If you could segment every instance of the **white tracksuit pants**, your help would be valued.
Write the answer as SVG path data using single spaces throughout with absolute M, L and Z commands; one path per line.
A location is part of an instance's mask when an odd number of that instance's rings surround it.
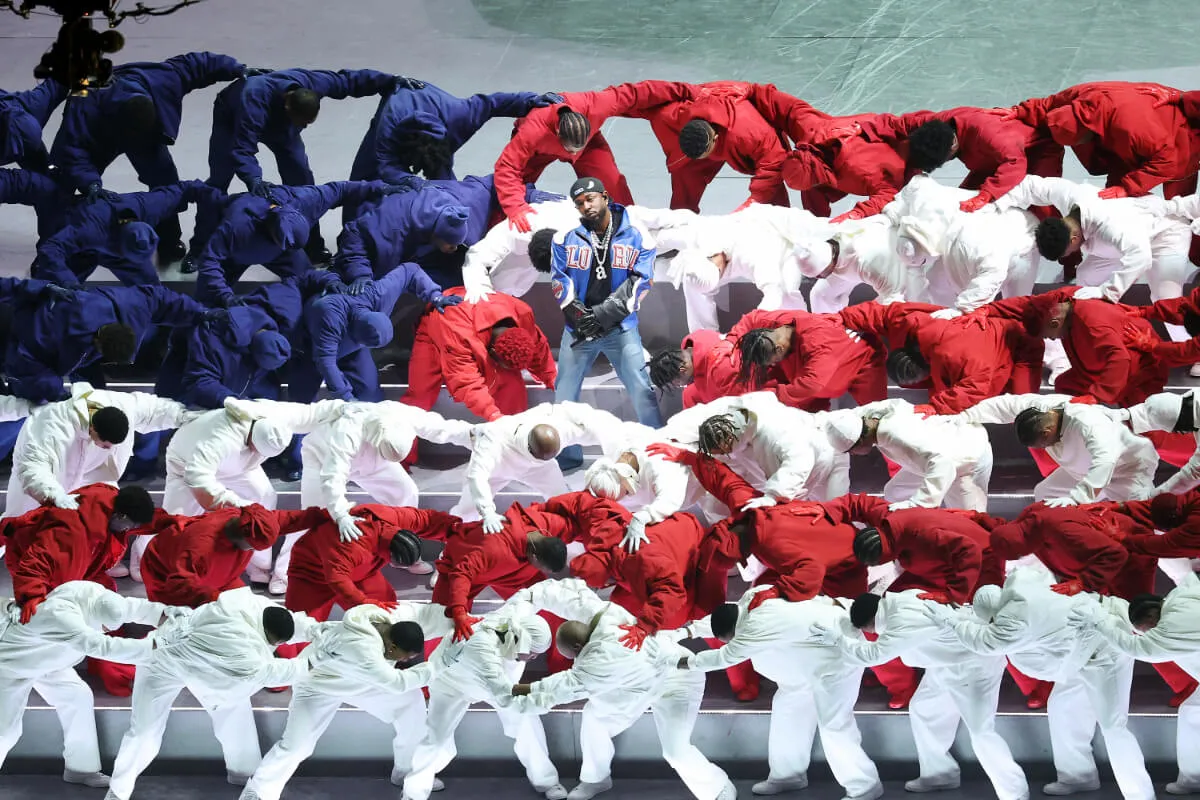
M 330 725 L 343 702 L 365 711 L 377 719 L 393 727 L 394 771 L 407 774 L 410 770 L 413 753 L 425 727 L 426 712 L 424 695 L 420 689 L 398 694 L 382 694 L 346 698 L 310 691 L 300 687 L 295 689 L 283 735 L 267 754 L 247 785 L 243 797 L 253 791 L 260 800 L 278 800 L 286 783 L 305 759 L 311 756 L 319 739 Z
M 976 757 L 990 779 L 999 800 L 1016 800 L 1029 796 L 1028 783 L 1021 768 L 1014 760 L 1009 746 L 994 728 L 999 690 L 1006 663 L 1004 658 L 969 659 L 963 666 L 927 669 L 910 703 L 909 714 L 920 765 L 920 776 L 931 779 L 959 775 L 959 766 L 951 754 L 960 719 L 967 729 Z
M 1186 785 L 1200 785 L 1200 692 L 1195 692 L 1178 707 L 1176 744 L 1179 769 L 1177 780 Z M 1200 670 L 1187 669 L 1188 673 L 1195 677 Z
M 948 508 L 959 508 L 983 512 L 987 510 L 988 489 L 993 466 L 992 453 L 990 447 L 984 450 L 978 460 L 963 466 L 945 494 L 942 506 Z M 884 498 L 890 502 L 897 502 L 907 500 L 913 497 L 925 481 L 925 475 L 903 468 L 884 485 Z
M 729 781 L 725 772 L 707 759 L 701 751 L 692 744 L 691 737 L 703 697 L 705 673 L 680 670 L 669 679 L 665 691 L 650 705 L 664 758 L 698 800 L 714 800 Z M 627 715 L 607 716 L 590 701 L 582 709 L 580 734 L 582 763 L 580 777 L 581 782 L 593 783 L 602 781 L 611 775 L 611 764 L 615 753 L 613 738 L 634 724 L 640 715 L 631 719 Z
M 1053 757 L 1059 781 L 1077 783 L 1097 780 L 1098 774 L 1091 743 L 1098 723 L 1103 735 L 1113 773 L 1125 800 L 1154 800 L 1155 791 L 1145 766 L 1142 750 L 1127 726 L 1134 659 L 1116 655 L 1117 665 L 1103 667 L 1088 665 L 1073 677 L 1056 682 L 1048 702 L 1047 710 Z
M 772 702 L 768 745 L 769 779 L 782 782 L 805 775 L 809 769 L 815 734 L 819 729 L 824 753 L 835 778 L 849 797 L 864 794 L 880 782 L 876 766 L 862 748 L 861 736 L 854 714 L 854 706 L 859 694 L 863 669 L 854 669 L 837 678 L 827 674 L 815 679 L 800 670 L 794 674 L 806 678 L 796 683 L 779 684 Z
M 418 507 L 419 489 L 407 471 L 398 462 L 382 462 L 379 468 L 369 473 L 356 471 L 352 466 L 349 479 L 379 504 L 401 507 Z M 321 465 L 308 448 L 302 448 L 301 508 L 325 505 L 320 474 Z M 292 550 L 296 542 L 307 530 L 284 535 L 282 545 L 273 570 L 274 577 L 286 579 Z
M 220 480 L 226 487 L 247 501 L 256 502 L 269 509 L 277 507 L 277 494 L 264 470 L 260 467 L 239 475 L 221 476 Z M 205 510 L 196 499 L 195 495 L 185 483 L 182 475 L 176 474 L 168 467 L 164 488 L 162 507 L 167 513 L 194 516 L 204 514 Z M 134 538 L 130 548 L 130 570 L 137 571 L 143 555 L 153 536 L 142 535 Z M 250 562 L 251 568 L 270 573 L 272 562 L 272 549 L 254 552 Z
M 503 471 L 503 463 L 489 479 L 490 493 L 494 496 L 511 483 L 519 483 L 528 487 L 546 499 L 571 491 L 556 461 L 552 460 L 540 462 L 532 460 L 528 463 L 522 462 L 519 472 L 515 474 L 511 471 Z M 468 488 L 464 489 L 459 501 L 449 513 L 469 522 L 479 520 L 480 516 Z
M 1119 502 L 1144 499 L 1153 495 L 1154 483 L 1154 471 L 1148 471 L 1144 473 L 1115 475 L 1101 492 L 1098 499 Z M 1034 499 L 1040 501 L 1053 498 L 1066 497 L 1079 482 L 1079 477 L 1070 473 L 1060 467 L 1034 486 Z
M 81 773 L 96 773 L 101 769 L 95 718 L 93 692 L 72 667 L 33 679 L 12 677 L 0 672 L 0 766 L 21 737 L 23 717 L 31 690 L 36 690 L 46 702 L 53 706 L 63 728 L 65 769 Z
M 130 727 L 124 736 L 115 762 L 110 789 L 120 800 L 129 800 L 137 778 L 153 761 L 158 754 L 174 700 L 186 685 L 184 681 L 170 672 L 151 664 L 138 668 L 133 687 Z M 263 759 L 249 695 L 232 700 L 224 698 L 218 703 L 206 702 L 205 693 L 200 687 L 186 687 L 192 690 L 211 718 L 214 733 L 222 748 L 227 772 L 248 778 L 256 772 Z
M 433 779 L 457 754 L 454 737 L 455 731 L 468 710 L 472 700 L 444 686 L 439 686 L 436 680 L 429 687 L 430 695 L 425 735 L 412 753 L 411 769 L 403 784 L 404 795 L 414 800 L 427 800 L 432 791 Z M 514 740 L 514 752 L 526 771 L 527 778 L 535 789 L 544 790 L 560 782 L 558 772 L 549 757 L 543 724 L 539 716 L 498 708 L 497 713 L 506 736 Z M 525 665 L 519 662 L 509 672 L 517 683 Z

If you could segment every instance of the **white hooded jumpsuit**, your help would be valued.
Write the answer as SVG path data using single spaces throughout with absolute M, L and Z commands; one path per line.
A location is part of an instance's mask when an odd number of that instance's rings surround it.
M 1018 670 L 1031 677 L 1056 683 L 1046 706 L 1052 751 L 1059 782 L 1071 785 L 1092 785 L 1100 782 L 1091 746 L 1097 724 L 1103 734 L 1109 760 L 1125 800 L 1152 800 L 1155 796 L 1139 743 L 1127 727 L 1134 660 L 1106 644 L 1095 631 L 1081 632 L 1067 624 L 1073 607 L 1099 603 L 1116 608 L 1128 608 L 1124 600 L 1089 595 L 1066 596 L 1050 590 L 1055 576 L 1040 566 L 1014 568 L 1003 587 L 980 587 L 973 600 L 975 615 L 959 616 L 952 630 L 965 648 L 982 656 L 1006 656 Z
M 906 665 L 927 670 L 910 702 L 909 715 L 919 760 L 921 777 L 936 782 L 957 780 L 960 768 L 950 752 L 960 719 L 967 729 L 976 755 L 1001 800 L 1028 798 L 1029 790 L 1024 773 L 1014 760 L 1009 746 L 994 728 L 999 689 L 1005 669 L 1004 656 L 972 654 L 952 633 L 941 628 L 927 614 L 925 606 L 934 602 L 918 599 L 921 589 L 884 594 L 875 617 L 877 640 L 872 643 L 859 635 L 854 638 L 841 637 L 839 649 L 849 662 L 863 666 L 876 666 L 899 656 Z
M 147 433 L 179 427 L 192 416 L 181 403 L 144 393 L 94 390 L 88 383 L 72 383 L 70 399 L 41 406 L 33 411 L 19 433 L 13 451 L 13 468 L 7 490 L 4 517 L 18 516 L 43 504 L 74 509 L 76 501 L 68 496 L 71 491 L 92 483 L 116 484 L 126 469 L 133 450 L 134 433 Z M 103 407 L 117 407 L 127 415 L 130 431 L 124 442 L 106 448 L 95 445 L 89 433 L 91 412 Z M 8 414 L 13 409 L 5 404 L 0 419 L 19 418 Z
M 412 800 L 428 800 L 436 774 L 452 761 L 457 754 L 453 734 L 473 702 L 485 702 L 495 708 L 505 734 L 514 740 L 514 750 L 535 790 L 542 792 L 559 785 L 558 771 L 550 760 L 543 727 L 540 718 L 519 714 L 512 707 L 512 686 L 519 682 L 525 666 L 525 656 L 547 650 L 551 646 L 549 626 L 528 604 L 511 603 L 486 615 L 475 625 L 473 634 L 464 641 L 455 642 L 446 635 L 428 659 L 435 675 L 429 686 L 430 698 L 425 734 L 412 754 L 412 770 L 404 781 L 404 796 Z
M 328 728 L 344 702 L 393 727 L 394 779 L 410 772 L 413 751 L 425 732 L 426 704 L 421 688 L 430 682 L 431 664 L 422 664 L 399 670 L 383 657 L 384 643 L 374 624 L 410 621 L 419 624 L 427 640 L 449 635 L 454 630 L 441 605 L 403 601 L 391 612 L 367 603 L 347 611 L 341 621 L 321 623 L 306 654 L 311 665 L 310 672 L 293 686 L 288 719 L 280 740 L 271 748 L 247 785 L 242 797 L 256 797 L 260 800 L 278 800 L 285 785 L 303 761 L 311 756 L 321 736 Z
M 514 698 L 513 707 L 525 713 L 545 713 L 555 706 L 586 699 L 581 716 L 581 782 L 598 784 L 610 778 L 614 751 L 613 738 L 633 725 L 648 709 L 653 715 L 664 758 L 698 800 L 715 800 L 731 784 L 726 774 L 690 742 L 703 697 L 705 683 L 704 672 L 677 669 L 678 662 L 692 654 L 671 640 L 669 634 L 648 638 L 639 651 L 622 645 L 623 625 L 635 625 L 636 619 L 625 610 L 601 599 L 579 579 L 544 581 L 517 593 L 514 598 L 567 619 L 588 624 L 593 632 L 571 668 L 533 683 L 529 696 Z
M 1094 405 L 1071 403 L 1068 395 L 1022 394 L 988 398 L 955 416 L 959 419 L 978 424 L 1011 424 L 1022 410 L 1033 408 L 1041 410 L 1062 409 L 1061 440 L 1044 450 L 1060 467 L 1034 487 L 1034 499 L 1068 498 L 1078 505 L 1104 500 L 1122 501 L 1143 499 L 1153 492 L 1155 472 L 1158 466 L 1158 455 L 1150 441 L 1135 435 L 1108 410 Z
M 268 642 L 262 623 L 263 610 L 274 603 L 245 587 L 222 593 L 217 601 L 200 606 L 192 615 L 172 619 L 155 633 L 155 648 L 148 663 L 139 668 L 134 681 L 130 727 L 121 742 L 109 789 L 118 800 L 129 800 L 138 776 L 151 764 L 158 753 L 173 704 L 180 691 L 187 688 L 210 716 L 230 776 L 248 780 L 263 761 L 250 696 L 267 686 L 295 685 L 308 671 L 309 661 L 304 655 L 291 659 L 275 658 L 275 647 Z M 297 631 L 291 641 L 306 641 L 316 623 L 302 613 L 293 613 Z
M 835 649 L 812 643 L 810 629 L 816 623 L 851 634 L 848 612 L 850 602 L 821 596 L 800 603 L 771 598 L 750 611 L 749 606 L 755 594 L 771 587 L 759 585 L 748 590 L 738 601 L 739 613 L 733 637 L 720 648 L 695 654 L 689 660 L 689 669 L 707 672 L 726 669 L 748 659 L 752 661 L 755 671 L 778 684 L 772 701 L 768 746 L 769 781 L 783 783 L 807 775 L 816 731 L 820 731 L 823 751 L 835 778 L 850 797 L 865 795 L 881 783 L 876 767 L 864 751 L 854 713 L 863 674 L 862 666 L 847 663 Z M 687 626 L 697 637 L 712 637 L 709 617 Z
M 144 664 L 151 655 L 152 638 L 138 639 L 106 636 L 102 629 L 114 630 L 127 622 L 157 626 L 167 607 L 161 604 L 116 594 L 93 582 L 75 581 L 53 588 L 28 624 L 19 624 L 21 609 L 12 602 L 0 612 L 0 765 L 21 736 L 22 720 L 31 690 L 36 690 L 56 711 L 64 732 L 64 762 L 68 772 L 92 774 L 101 770 L 92 691 L 73 667 L 86 657 L 128 664 Z

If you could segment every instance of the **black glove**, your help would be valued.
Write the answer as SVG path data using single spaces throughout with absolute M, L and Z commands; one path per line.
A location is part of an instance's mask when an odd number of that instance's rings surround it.
M 603 301 L 590 309 L 601 329 L 606 332 L 619 326 L 622 322 L 631 312 L 631 302 L 639 279 L 631 277 L 624 282 Z
M 70 301 L 74 300 L 76 296 L 76 288 L 82 287 L 68 287 L 54 283 L 48 283 L 43 290 L 46 295 L 55 300 Z
M 577 340 L 585 340 L 600 336 L 603 332 L 591 309 L 583 305 L 580 301 L 576 300 L 563 309 L 567 323 L 572 329 Z
M 93 182 L 86 187 L 85 195 L 86 199 L 89 203 L 94 202 L 99 199 L 111 200 L 117 197 L 117 194 L 103 188 L 101 182 Z
M 394 81 L 394 89 L 420 90 L 426 87 L 425 82 L 414 78 L 396 75 Z
M 424 186 L 425 182 L 422 178 L 412 175 L 408 175 L 385 188 L 382 192 L 384 196 L 420 190 Z
M 561 104 L 565 102 L 565 98 L 560 94 L 553 92 L 545 92 L 533 98 L 532 103 L 532 108 L 542 108 L 557 104 Z
M 225 308 L 208 308 L 202 314 L 202 321 L 206 323 L 212 323 L 229 320 L 230 312 Z M 235 298 L 235 300 L 240 300 L 240 298 Z
M 333 277 L 324 284 L 323 289 L 324 294 L 348 294 L 348 286 L 339 278 Z
M 459 304 L 463 302 L 464 298 L 458 295 L 452 295 L 440 294 L 432 300 L 432 304 L 439 313 L 445 313 L 445 309 Z
M 250 182 L 249 190 L 252 195 L 275 202 L 271 194 L 272 189 L 272 185 L 260 178 L 255 178 Z
M 245 66 L 243 69 L 242 74 L 243 78 L 255 77 L 269 74 L 274 71 L 270 68 Z
M 245 300 L 241 297 L 231 293 L 230 295 L 220 298 L 220 302 L 226 309 L 245 305 Z
M 348 288 L 347 293 L 353 296 L 361 295 L 372 282 L 372 279 L 364 277 L 359 277 L 352 281 Z

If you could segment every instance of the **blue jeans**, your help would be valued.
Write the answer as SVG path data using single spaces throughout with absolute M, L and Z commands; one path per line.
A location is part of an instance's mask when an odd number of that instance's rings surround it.
M 601 338 L 571 346 L 575 340 L 569 331 L 565 330 L 559 352 L 558 371 L 556 382 L 555 401 L 579 401 L 584 376 L 602 352 L 613 367 L 628 393 L 639 422 L 654 428 L 662 428 L 663 422 L 657 400 L 648 378 L 642 341 L 637 327 L 626 330 L 612 330 Z M 557 460 L 564 471 L 582 466 L 582 447 L 572 446 L 563 449 Z

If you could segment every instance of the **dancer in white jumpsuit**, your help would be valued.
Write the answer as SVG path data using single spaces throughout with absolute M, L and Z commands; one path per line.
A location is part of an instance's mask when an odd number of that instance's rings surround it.
M 574 659 L 572 668 L 527 685 L 527 695 L 514 698 L 513 707 L 521 712 L 542 714 L 559 705 L 586 699 L 581 716 L 581 782 L 568 796 L 570 800 L 586 800 L 612 788 L 611 767 L 614 754 L 613 738 L 633 725 L 648 710 L 652 713 L 665 760 L 677 773 L 697 800 L 734 800 L 738 794 L 724 771 L 708 760 L 690 741 L 706 686 L 703 672 L 677 669 L 679 662 L 691 654 L 664 634 L 648 638 L 638 651 L 621 644 L 626 629 L 637 624 L 632 614 L 601 599 L 579 579 L 544 581 L 518 592 L 514 598 L 569 620 L 558 629 L 559 652 Z M 573 623 L 580 629 L 578 638 L 570 640 L 563 631 L 570 631 Z
M 466 302 L 480 302 L 490 293 L 498 292 L 516 297 L 524 296 L 538 280 L 539 271 L 529 259 L 530 242 L 538 231 L 548 229 L 554 232 L 575 229 L 580 223 L 579 213 L 570 199 L 532 203 L 532 212 L 528 217 L 530 232 L 521 232 L 505 219 L 492 227 L 484 238 L 468 249 L 462 271 Z M 654 236 L 664 229 L 686 225 L 698 218 L 691 210 L 653 209 L 629 204 L 625 210 L 632 224 Z
M 1174 662 L 1194 677 L 1200 676 L 1200 582 L 1195 574 L 1189 574 L 1164 598 L 1146 597 L 1130 603 L 1125 615 L 1119 614 L 1119 604 L 1103 607 L 1093 605 L 1073 608 L 1068 621 L 1082 631 L 1095 629 L 1108 644 L 1127 656 L 1150 663 Z M 1178 709 L 1176 746 L 1179 771 L 1177 780 L 1166 785 L 1167 794 L 1179 795 L 1200 793 L 1200 698 L 1194 692 Z
M 585 476 L 585 488 L 597 496 L 618 501 L 633 513 L 625 537 L 626 546 L 635 551 L 648 540 L 645 529 L 700 501 L 707 494 L 690 469 L 685 466 L 646 452 L 646 446 L 658 438 L 655 430 L 643 426 L 643 435 L 631 435 L 631 443 L 614 458 L 602 457 L 589 466 Z M 638 439 L 646 444 L 631 444 Z
M 893 510 L 916 507 L 935 508 L 940 506 L 985 511 L 993 463 L 993 454 L 986 430 L 981 426 L 953 416 L 937 415 L 926 417 L 916 413 L 913 404 L 901 399 L 890 399 L 828 414 L 827 436 L 835 448 L 843 453 L 852 434 L 844 435 L 840 428 L 847 424 L 846 430 L 853 430 L 853 415 L 864 420 L 863 434 L 858 447 L 849 451 L 855 453 L 869 449 L 870 429 L 874 428 L 873 443 L 883 455 L 900 466 L 900 470 L 885 484 L 884 495 Z
M 717 295 L 722 287 L 735 282 L 751 282 L 762 292 L 759 310 L 803 309 L 807 307 L 800 289 L 802 276 L 795 248 L 826 238 L 832 229 L 827 221 L 801 209 L 753 203 L 729 215 L 696 217 L 690 224 L 661 231 L 655 236 L 660 251 L 679 250 L 664 270 L 656 270 L 655 281 L 669 282 L 684 293 L 688 330 L 718 330 Z
M 224 754 L 228 781 L 234 785 L 244 785 L 261 764 L 262 758 L 250 697 L 266 686 L 285 686 L 295 684 L 308 673 L 309 661 L 304 655 L 291 659 L 275 658 L 276 645 L 307 640 L 316 623 L 302 613 L 293 614 L 246 587 L 224 592 L 215 602 L 204 604 L 189 616 L 171 619 L 155 635 L 155 648 L 149 662 L 138 669 L 134 681 L 130 727 L 121 742 L 106 800 L 130 800 L 137 778 L 157 756 L 174 701 L 186 687 L 208 713 Z
M 1127 420 L 1132 433 L 1141 435 L 1151 431 L 1193 433 L 1197 441 L 1197 450 L 1182 467 L 1169 478 L 1151 491 L 1152 495 L 1167 493 L 1182 494 L 1200 486 L 1200 427 L 1196 426 L 1200 418 L 1200 394 L 1193 390 L 1185 394 L 1161 393 L 1150 396 L 1143 402 L 1115 414 Z
M 1109 646 L 1094 632 L 1083 633 L 1067 623 L 1073 607 L 1100 603 L 1124 609 L 1126 601 L 1087 594 L 1070 597 L 1051 590 L 1056 578 L 1042 566 L 1023 566 L 1012 570 L 1003 587 L 981 586 L 973 599 L 974 615 L 947 613 L 947 607 L 928 606 L 931 619 L 950 630 L 969 651 L 987 657 L 1007 657 L 1018 670 L 1035 679 L 1055 682 L 1046 707 L 1057 780 L 1043 788 L 1044 794 L 1063 795 L 1099 789 L 1100 781 L 1091 745 L 1098 723 L 1117 782 L 1125 800 L 1152 800 L 1155 796 L 1139 743 L 1127 727 L 1133 660 Z
M 1062 414 L 1059 439 L 1045 448 L 1046 452 L 1060 467 L 1034 487 L 1034 498 L 1052 505 L 1078 505 L 1104 500 L 1122 501 L 1144 499 L 1152 494 L 1159 456 L 1150 441 L 1134 434 L 1109 410 L 1095 405 L 1071 403 L 1071 396 L 1056 394 L 1048 395 L 1024 394 L 988 398 L 956 415 L 958 419 L 977 424 L 1011 424 L 1025 409 L 1056 410 Z
M 477 425 L 473 430 L 473 451 L 466 470 L 466 479 L 462 496 L 450 513 L 467 521 L 483 520 L 485 533 L 497 533 L 504 524 L 493 496 L 512 482 L 521 483 L 546 498 L 570 491 L 560 468 L 554 459 L 562 448 L 572 445 L 599 445 L 606 455 L 619 454 L 626 436 L 624 423 L 613 414 L 578 402 L 544 403 L 522 412 Z M 557 444 L 543 451 L 535 445 L 534 439 L 549 432 Z
M 353 404 L 336 420 L 316 427 L 304 438 L 301 449 L 303 472 L 301 483 L 301 507 L 321 507 L 328 510 L 344 541 L 357 538 L 361 535 L 349 510 L 355 505 L 347 497 L 349 483 L 353 482 L 377 503 L 401 507 L 418 507 L 419 489 L 401 462 L 406 458 L 416 437 L 440 444 L 447 443 L 469 448 L 472 423 L 460 420 L 447 420 L 439 414 L 393 401 L 383 401 L 371 404 Z M 433 571 L 427 562 L 419 561 L 406 569 L 412 574 L 425 575 Z
M 797 247 L 797 258 L 802 276 L 816 279 L 809 296 L 811 312 L 816 313 L 834 313 L 848 306 L 852 290 L 862 282 L 876 291 L 876 301 L 884 305 L 908 299 L 915 278 L 919 279 L 920 270 L 911 268 L 899 259 L 899 229 L 885 217 L 876 215 L 865 219 L 845 221 L 832 227 L 831 235 L 823 241 L 813 241 Z
M 20 610 L 13 602 L 0 610 L 0 765 L 22 734 L 22 719 L 32 689 L 54 708 L 64 731 L 64 781 L 94 787 L 108 787 L 109 777 L 102 775 L 92 692 L 73 667 L 86 657 L 127 664 L 144 664 L 150 657 L 154 638 L 138 639 L 105 636 L 104 630 L 114 630 L 127 622 L 157 626 L 168 609 L 162 604 L 116 594 L 93 582 L 72 581 L 53 589 L 28 624 L 19 624 Z M 189 611 L 172 609 L 172 613 L 185 613 Z
M 95 390 L 87 383 L 72 383 L 70 399 L 42 406 L 33 411 L 19 433 L 13 451 L 13 468 L 7 490 L 4 517 L 18 516 L 43 504 L 72 509 L 79 507 L 69 492 L 92 483 L 116 484 L 126 469 L 133 450 L 134 433 L 148 433 L 179 427 L 193 416 L 182 404 L 144 393 Z M 129 434 L 120 444 L 97 443 L 91 432 L 91 415 L 104 407 L 116 407 L 128 418 Z M 18 409 L 5 403 L 2 420 Z
M 549 800 L 564 800 L 568 794 L 559 782 L 558 772 L 549 758 L 543 725 L 539 718 L 516 713 L 513 709 L 512 687 L 519 682 L 527 661 L 550 648 L 551 636 L 548 625 L 528 603 L 511 603 L 484 616 L 468 639 L 455 642 L 446 635 L 428 659 L 435 673 L 429 687 L 430 701 L 425 733 L 412 756 L 412 771 L 404 780 L 403 800 L 427 800 L 435 785 L 435 774 L 452 761 L 456 754 L 454 734 L 472 702 L 486 702 L 495 708 L 505 734 L 513 739 L 515 753 L 523 766 L 531 786 Z
M 1007 194 L 997 199 L 994 205 L 1001 211 L 1013 208 L 1025 209 L 1036 206 L 1053 206 L 1065 217 L 1078 211 L 1083 260 L 1077 268 L 1077 282 L 1085 287 L 1075 294 L 1076 299 L 1103 298 L 1116 303 L 1138 281 L 1146 279 L 1153 301 L 1182 296 L 1182 288 L 1192 268 L 1188 256 L 1192 234 L 1189 222 L 1169 213 L 1164 200 L 1152 195 L 1105 200 L 1097 197 L 1100 188 L 1059 178 L 1028 175 Z M 1167 325 L 1172 341 L 1185 341 L 1190 338 L 1181 326 Z
M 962 645 L 955 634 L 940 627 L 925 610 L 928 605 L 939 605 L 933 601 L 917 599 L 923 590 L 915 589 L 902 592 L 860 596 L 851 608 L 850 617 L 861 629 L 878 634 L 877 641 L 868 641 L 860 635 L 846 636 L 842 629 L 818 623 L 810 629 L 823 644 L 835 646 L 846 661 L 859 666 L 877 666 L 898 657 L 908 666 L 926 669 L 908 709 L 920 767 L 920 777 L 905 783 L 909 792 L 926 792 L 959 787 L 961 770 L 950 752 L 960 720 L 967 728 L 975 754 L 1001 800 L 1028 800 L 1029 790 L 1024 773 L 1014 760 L 1009 746 L 994 727 L 1000 685 L 1006 662 L 1001 655 L 977 655 Z M 944 608 L 951 614 L 970 613 L 967 609 Z M 865 619 L 855 619 L 859 613 L 865 613 Z
M 728 604 L 712 616 L 689 624 L 685 630 L 688 637 L 716 637 L 725 643 L 722 647 L 692 655 L 685 661 L 688 668 L 705 672 L 723 670 L 749 659 L 757 672 L 778 684 L 772 702 L 767 753 L 770 772 L 767 779 L 752 786 L 755 795 L 772 795 L 805 788 L 815 734 L 820 731 L 823 751 L 836 780 L 845 788 L 846 800 L 874 800 L 884 794 L 876 766 L 863 750 L 854 711 L 864 668 L 847 662 L 837 650 L 812 643 L 811 626 L 818 623 L 852 636 L 848 613 L 850 602 L 821 596 L 801 603 L 769 598 L 750 611 L 750 604 L 756 594 L 771 587 L 764 585 L 750 588 L 735 604 Z
M 426 715 L 425 700 L 421 688 L 429 683 L 433 662 L 396 670 L 397 661 L 423 655 L 423 640 L 448 636 L 454 630 L 441 605 L 403 601 L 390 611 L 368 603 L 347 611 L 341 621 L 322 623 L 312 636 L 313 641 L 306 653 L 311 665 L 310 672 L 293 686 L 286 727 L 279 741 L 268 752 L 241 795 L 241 800 L 278 800 L 285 785 L 303 761 L 310 756 L 344 702 L 392 726 L 394 755 L 391 782 L 399 786 L 410 771 L 413 752 L 424 732 Z M 413 651 L 401 650 L 387 638 L 391 626 L 406 622 L 419 627 L 419 639 L 412 642 Z
M 262 466 L 265 461 L 284 451 L 295 434 L 305 434 L 340 417 L 347 404 L 340 400 L 325 400 L 310 404 L 227 398 L 224 408 L 208 411 L 181 428 L 171 439 L 166 452 L 166 477 L 163 501 L 164 510 L 172 514 L 197 515 L 217 508 L 246 506 L 254 502 L 273 510 L 276 505 L 276 493 Z M 246 570 L 252 582 L 269 583 L 273 594 L 286 592 L 286 572 L 292 545 L 301 533 L 286 536 L 273 572 L 271 548 L 256 552 Z M 138 574 L 133 557 L 139 561 L 151 537 L 139 537 L 132 549 L 131 573 Z

